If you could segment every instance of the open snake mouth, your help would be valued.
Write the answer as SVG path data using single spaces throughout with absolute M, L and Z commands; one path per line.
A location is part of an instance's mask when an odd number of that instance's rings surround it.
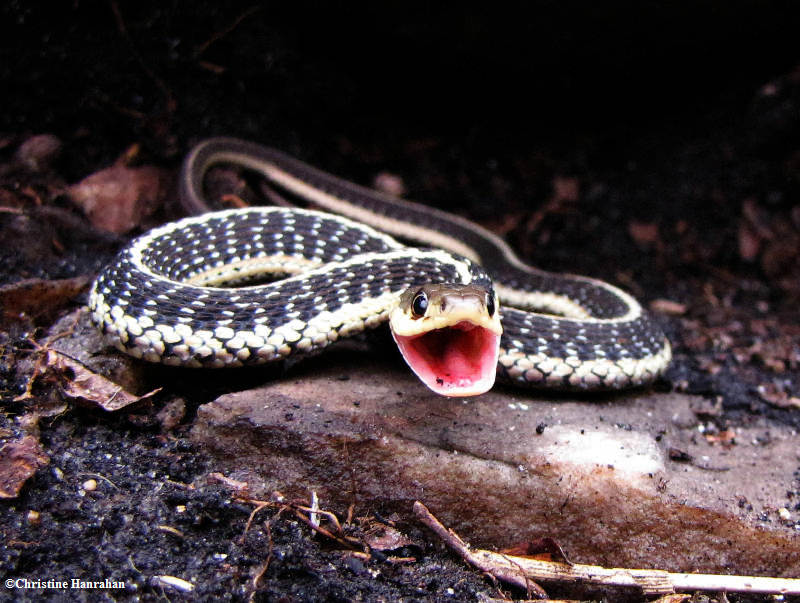
M 415 374 L 433 391 L 443 396 L 469 396 L 478 395 L 489 390 L 494 384 L 498 360 L 500 335 L 483 326 L 477 325 L 467 320 L 463 320 L 451 325 L 419 334 L 406 336 L 392 333 L 402 355 Z

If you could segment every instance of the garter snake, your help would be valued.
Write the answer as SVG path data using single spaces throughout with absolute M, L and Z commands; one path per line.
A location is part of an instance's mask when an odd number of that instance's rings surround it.
M 618 389 L 648 384 L 665 370 L 671 358 L 670 342 L 633 297 L 611 284 L 592 278 L 551 273 L 525 265 L 502 239 L 464 218 L 361 187 L 305 164 L 278 151 L 236 139 L 216 138 L 199 143 L 185 158 L 179 181 L 181 202 L 194 216 L 164 225 L 134 240 L 97 278 L 89 295 L 92 318 L 114 345 L 132 355 L 153 362 L 194 367 L 226 367 L 268 362 L 324 348 L 338 339 L 390 321 L 395 340 L 412 369 L 433 390 L 445 395 L 474 395 L 490 388 L 496 376 L 517 385 L 573 390 Z M 229 164 L 255 172 L 271 186 L 322 211 L 276 207 L 257 207 L 209 212 L 203 191 L 206 173 L 217 164 Z M 408 247 L 394 237 L 425 247 Z

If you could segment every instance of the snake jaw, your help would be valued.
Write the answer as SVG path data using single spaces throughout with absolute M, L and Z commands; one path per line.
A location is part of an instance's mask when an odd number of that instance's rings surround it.
M 436 329 L 419 335 L 405 336 L 392 333 L 401 353 L 409 366 L 425 385 L 438 394 L 450 397 L 479 395 L 491 389 L 495 380 L 499 351 L 500 336 L 489 329 L 466 321 L 462 321 L 452 326 Z
M 494 384 L 498 364 L 500 339 L 502 329 L 492 293 L 481 287 L 470 285 L 428 285 L 424 287 L 407 291 L 390 317 L 392 335 L 405 361 L 424 384 L 437 394 L 450 397 L 479 395 L 489 390 Z

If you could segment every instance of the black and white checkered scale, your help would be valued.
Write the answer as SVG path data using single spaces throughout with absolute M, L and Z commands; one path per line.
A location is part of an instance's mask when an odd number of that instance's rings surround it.
M 98 277 L 89 296 L 93 319 L 119 349 L 144 360 L 194 367 L 229 367 L 270 362 L 298 352 L 310 352 L 324 347 L 341 338 L 382 324 L 406 287 L 427 282 L 491 283 L 481 268 L 468 260 L 456 258 L 439 250 L 423 251 L 405 246 L 367 226 L 319 212 L 280 208 L 253 208 L 219 212 L 164 225 L 131 242 Z M 247 287 L 248 280 L 267 275 L 281 280 Z
M 93 319 L 121 351 L 154 362 L 195 367 L 224 367 L 267 362 L 324 348 L 338 339 L 384 323 L 403 291 L 413 284 L 488 282 L 487 270 L 499 299 L 503 330 L 497 376 L 516 385 L 565 389 L 617 389 L 650 383 L 667 368 L 671 358 L 671 346 L 658 326 L 633 297 L 606 282 L 586 277 L 548 273 L 522 263 L 504 241 L 479 226 L 460 217 L 373 191 L 336 177 L 272 149 L 237 139 L 220 138 L 203 141 L 187 156 L 181 178 L 184 205 L 203 212 L 202 183 L 207 168 L 220 161 L 251 168 L 275 186 L 318 207 L 344 216 L 287 208 L 255 208 L 208 213 L 164 225 L 133 241 L 97 279 L 89 296 Z M 435 249 L 430 251 L 406 246 L 365 224 Z M 283 279 L 259 286 L 236 286 L 266 275 Z

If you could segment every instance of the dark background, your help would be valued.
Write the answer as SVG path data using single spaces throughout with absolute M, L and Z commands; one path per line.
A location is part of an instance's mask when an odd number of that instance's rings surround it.
M 141 145 L 140 161 L 175 167 L 191 143 L 210 135 L 234 135 L 276 146 L 332 172 L 368 184 L 380 170 L 402 175 L 410 197 L 460 211 L 495 228 L 500 217 L 518 221 L 551 198 L 555 176 L 579 179 L 583 223 L 602 222 L 573 237 L 569 225 L 554 224 L 553 235 L 531 243 L 530 231 L 499 228 L 529 259 L 559 269 L 598 271 L 636 252 L 623 241 L 598 237 L 632 219 L 674 223 L 683 219 L 722 227 L 705 259 L 725 263 L 736 261 L 731 220 L 739 214 L 743 199 L 755 195 L 758 202 L 787 209 L 800 192 L 796 153 L 800 122 L 797 100 L 800 20 L 791 2 L 596 3 L 571 1 L 503 4 L 497 7 L 448 7 L 437 3 L 187 2 L 73 2 L 52 3 L 8 2 L 0 8 L 1 131 L 19 136 L 50 131 L 67 143 L 57 168 L 71 183 L 112 162 L 133 142 Z M 567 236 L 589 244 L 564 253 Z M 573 265 L 576 254 L 588 258 L 588 265 Z M 653 268 L 632 266 L 637 278 Z
M 0 68 L 3 105 L 0 127 L 7 132 L 50 131 L 86 146 L 67 160 L 76 172 L 132 140 L 148 141 L 152 152 L 180 154 L 188 140 L 219 133 L 245 136 L 318 156 L 345 140 L 358 147 L 380 147 L 388 162 L 407 141 L 435 138 L 484 158 L 541 149 L 566 154 L 591 139 L 585 162 L 600 160 L 614 147 L 620 156 L 657 153 L 660 145 L 637 148 L 643 133 L 670 138 L 690 133 L 702 136 L 748 105 L 761 85 L 793 69 L 798 58 L 798 21 L 791 2 L 558 2 L 508 3 L 492 8 L 429 6 L 412 3 L 235 3 L 199 2 L 75 2 L 54 3 L 6 2 L 0 10 L 3 34 Z

